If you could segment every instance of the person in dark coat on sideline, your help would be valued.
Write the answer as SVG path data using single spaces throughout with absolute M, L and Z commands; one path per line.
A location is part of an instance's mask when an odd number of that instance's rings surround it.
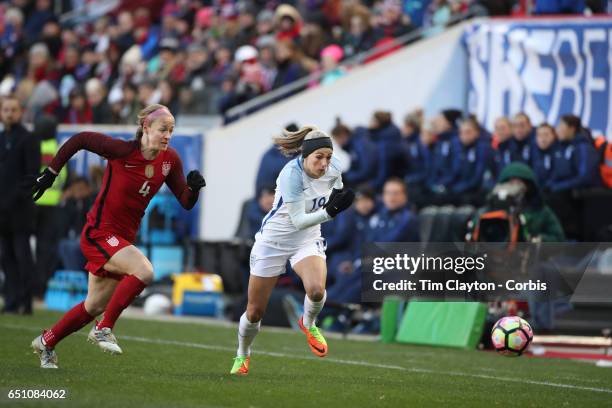
M 21 124 L 22 108 L 16 97 L 6 97 L 0 101 L 0 119 L 4 127 L 0 135 L 0 203 L 0 253 L 2 268 L 6 276 L 4 295 L 4 312 L 32 314 L 32 299 L 31 276 L 35 270 L 30 244 L 30 237 L 34 231 L 35 207 L 29 192 L 23 190 L 21 183 L 28 174 L 38 174 L 41 165 L 40 142 Z

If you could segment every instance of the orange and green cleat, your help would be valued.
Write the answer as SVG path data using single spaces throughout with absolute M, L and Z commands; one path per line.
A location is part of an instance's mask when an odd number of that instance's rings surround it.
M 249 370 L 250 357 L 248 356 L 238 356 L 234 358 L 234 363 L 232 368 L 230 372 L 230 374 L 239 375 L 247 375 Z
M 303 317 L 300 317 L 298 323 L 300 328 L 306 335 L 308 343 L 312 352 L 319 357 L 325 357 L 328 352 L 328 348 L 327 343 L 325 339 L 322 335 L 319 330 L 314 323 L 308 330 L 303 323 Z

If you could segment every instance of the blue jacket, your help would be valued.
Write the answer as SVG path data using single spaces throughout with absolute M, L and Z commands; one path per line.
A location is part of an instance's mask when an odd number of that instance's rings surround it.
M 534 14 L 583 14 L 585 7 L 585 0 L 536 0 L 535 5 Z
M 499 143 L 497 149 L 494 150 L 493 157 L 493 165 L 495 169 L 495 176 L 498 177 L 505 166 L 516 160 L 517 156 L 517 146 L 515 140 L 511 138 L 504 142 Z
M 346 250 L 351 250 L 356 230 L 356 212 L 354 208 L 350 208 L 340 213 L 332 220 L 321 225 L 322 236 L 325 238 L 328 252 L 336 252 Z
M 549 186 L 551 191 L 556 192 L 579 188 L 584 188 L 599 185 L 600 181 L 599 174 L 599 162 L 597 153 L 590 139 L 582 134 L 578 134 L 574 139 L 568 142 L 560 142 L 558 150 L 555 153 L 553 163 L 553 171 Z
M 454 150 L 457 146 L 455 140 L 457 139 L 457 135 L 456 131 L 449 131 L 438 135 L 438 139 L 434 148 L 432 160 L 431 159 L 432 165 L 430 175 L 427 184 L 431 187 L 441 185 L 448 188 L 454 179 L 453 168 L 454 158 L 456 154 Z
M 356 185 L 374 180 L 376 176 L 378 161 L 378 152 L 375 144 L 370 139 L 367 128 L 360 127 L 354 130 L 353 134 L 348 143 L 343 149 L 350 154 L 351 160 L 350 168 L 347 172 L 343 173 L 343 183 L 350 185 Z
M 258 201 L 255 197 L 254 199 L 249 200 L 246 209 L 246 216 L 248 221 L 249 229 L 249 238 L 254 238 L 255 234 L 260 230 L 263 219 L 266 214 L 259 205 Z
M 390 211 L 386 208 L 382 208 L 370 218 L 369 227 L 368 242 L 417 242 L 420 240 L 418 219 L 406 206 L 394 211 Z
M 397 126 L 391 124 L 383 128 L 374 130 L 370 130 L 371 139 L 375 142 L 378 150 L 378 169 L 374 183 L 374 187 L 378 190 L 382 189 L 384 184 L 387 179 L 393 176 L 401 177 L 403 173 L 404 161 L 400 152 L 401 136 L 401 132 Z
M 284 156 L 278 149 L 276 146 L 271 146 L 264 154 L 261 159 L 256 179 L 256 196 L 258 196 L 259 191 L 264 187 L 269 187 L 274 188 L 278 176 L 283 168 L 292 158 Z
M 549 190 L 553 171 L 553 166 L 555 153 L 559 148 L 559 144 L 554 142 L 547 150 L 543 150 L 536 146 L 536 147 L 533 151 L 533 162 L 532 168 L 536 177 L 537 182 L 542 190 Z
M 516 155 L 514 161 L 518 161 L 531 166 L 533 151 L 536 147 L 535 140 L 535 129 L 532 129 L 532 131 L 528 137 L 522 141 L 514 140 L 516 148 Z
M 489 141 L 481 137 L 471 145 L 465 147 L 457 138 L 456 143 L 457 144 L 453 167 L 454 179 L 450 187 L 450 191 L 457 194 L 471 192 L 475 192 L 485 188 L 485 178 L 491 159 L 492 152 Z
M 409 184 L 423 183 L 429 175 L 429 172 L 431 168 L 431 150 L 426 146 L 421 143 L 419 133 L 415 133 L 401 140 L 401 153 L 404 159 L 404 181 Z

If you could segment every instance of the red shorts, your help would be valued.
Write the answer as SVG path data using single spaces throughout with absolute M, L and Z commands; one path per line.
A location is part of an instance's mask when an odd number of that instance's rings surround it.
M 107 261 L 116 253 L 123 248 L 133 244 L 120 236 L 116 234 L 99 230 L 87 224 L 83 231 L 80 242 L 80 246 L 83 254 L 88 261 L 84 268 L 94 275 L 118 280 L 122 279 L 124 275 L 108 272 L 103 268 Z

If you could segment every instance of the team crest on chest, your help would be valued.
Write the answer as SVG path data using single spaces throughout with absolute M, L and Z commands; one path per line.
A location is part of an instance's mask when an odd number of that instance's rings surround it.
M 145 175 L 147 178 L 151 178 L 153 177 L 155 172 L 154 171 L 154 166 L 150 164 L 145 167 Z
M 171 162 L 165 161 L 164 161 L 162 165 L 162 172 L 163 176 L 167 176 L 169 173 L 171 169 Z
M 111 236 L 106 239 L 107 243 L 112 247 L 116 247 L 119 245 L 119 241 L 118 238 L 114 236 Z

